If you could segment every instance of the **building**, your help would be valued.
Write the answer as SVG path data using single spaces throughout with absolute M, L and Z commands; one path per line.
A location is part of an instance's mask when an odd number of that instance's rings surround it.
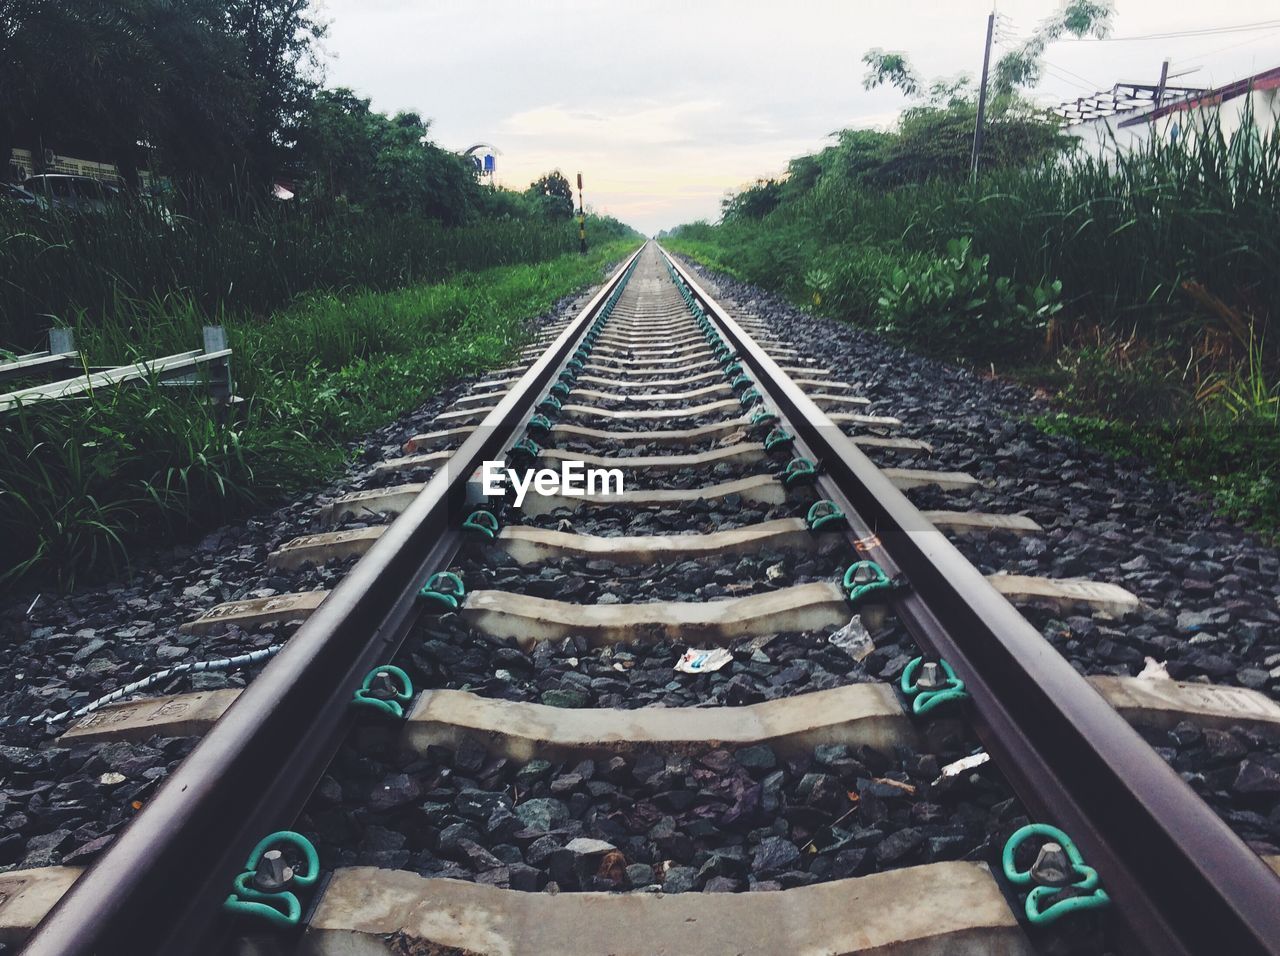
M 1066 121 L 1066 131 L 1080 140 L 1085 152 L 1104 157 L 1140 148 L 1155 138 L 1168 142 L 1187 142 L 1211 125 L 1229 137 L 1249 117 L 1256 128 L 1264 132 L 1273 131 L 1280 122 L 1280 66 L 1213 89 L 1122 83 L 1107 91 L 1062 104 L 1053 111 Z
M 75 158 L 56 154 L 51 150 L 45 150 L 42 167 L 38 169 L 32 151 L 14 147 L 10 156 L 8 178 L 20 182 L 27 177 L 38 173 L 78 175 L 97 179 L 116 185 L 123 184 L 117 167 L 113 164 Z M 149 170 L 139 170 L 139 184 L 144 191 L 149 191 L 153 184 L 153 177 Z

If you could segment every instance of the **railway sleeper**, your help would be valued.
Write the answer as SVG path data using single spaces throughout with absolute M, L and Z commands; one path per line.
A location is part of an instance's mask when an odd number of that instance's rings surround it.
M 684 637 L 692 639 L 702 635 L 723 640 L 790 630 L 815 630 L 828 625 L 842 625 L 849 615 L 844 593 L 834 582 L 816 582 L 744 597 L 701 603 L 658 602 L 649 604 L 582 605 L 525 596 L 502 591 L 475 591 L 468 595 L 462 607 L 469 620 L 484 632 L 504 638 L 524 618 L 533 620 L 521 634 L 540 635 L 530 641 L 593 632 L 610 641 L 636 639 L 646 635 L 663 635 L 679 639 L 681 626 L 692 628 Z M 1076 578 L 1056 579 L 994 573 L 986 578 L 1011 603 L 1060 611 L 1083 610 L 1118 617 L 1139 607 L 1139 598 L 1118 585 Z M 182 626 L 184 633 L 208 633 L 231 624 L 242 628 L 304 620 L 321 603 L 327 591 L 307 591 L 222 603 Z M 863 618 L 873 624 L 875 603 L 863 606 Z M 783 601 L 796 601 L 789 609 Z

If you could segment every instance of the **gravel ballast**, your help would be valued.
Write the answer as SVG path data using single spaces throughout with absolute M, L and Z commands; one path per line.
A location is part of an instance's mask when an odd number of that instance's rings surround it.
M 1023 817 L 994 771 L 946 795 L 932 789 L 938 766 L 973 749 L 963 734 L 931 753 L 816 753 L 789 762 L 726 752 L 528 767 L 446 750 L 405 762 L 382 729 L 369 727 L 349 741 L 302 821 L 336 862 L 375 862 L 531 890 L 638 889 L 733 891 L 776 888 L 935 859 L 978 858 Z M 869 333 L 800 312 L 764 292 L 716 276 L 723 303 L 760 314 L 781 338 L 874 401 L 868 412 L 902 419 L 894 434 L 930 442 L 932 453 L 869 453 L 879 464 L 970 472 L 983 486 L 962 494 L 922 488 L 908 494 L 921 507 L 1028 514 L 1045 529 L 1034 535 L 988 534 L 954 539 L 980 570 L 1109 580 L 1137 593 L 1145 608 L 1120 620 L 1029 611 L 1028 618 L 1083 673 L 1137 674 L 1150 656 L 1180 679 L 1208 679 L 1280 695 L 1280 554 L 1212 514 L 1204 498 L 1155 477 L 1137 461 L 1117 461 L 1036 429 L 1026 419 L 1046 409 L 1026 389 L 911 354 Z M 218 602 L 334 585 L 350 562 L 286 573 L 265 568 L 266 554 L 296 535 L 318 531 L 317 507 L 340 493 L 415 480 L 422 474 L 371 475 L 372 462 L 403 454 L 401 445 L 468 389 L 460 384 L 371 437 L 359 462 L 342 482 L 275 511 L 156 557 L 121 586 L 84 589 L 68 597 L 23 595 L 0 609 L 10 652 L 0 664 L 0 715 L 25 714 L 74 706 L 167 665 L 265 647 L 289 636 L 279 627 L 198 637 L 178 634 L 178 626 Z M 876 635 L 877 650 L 859 663 L 816 633 L 734 642 L 724 670 L 694 678 L 671 669 L 686 646 L 672 641 L 594 649 L 572 639 L 525 651 L 471 632 L 452 614 L 429 621 L 406 647 L 405 660 L 423 686 L 463 688 L 491 696 L 577 707 L 737 705 L 855 682 L 894 679 L 916 651 L 897 625 Z M 39 751 L 49 734 L 31 728 L 3 732 L 0 868 L 90 859 L 190 746 L 190 741 L 150 741 L 140 763 L 105 745 Z M 564 600 L 705 600 L 823 577 L 828 559 L 775 556 L 637 571 L 588 562 L 553 562 L 525 569 L 497 568 L 486 577 L 473 567 L 469 586 L 500 586 Z M 1191 725 L 1148 738 L 1253 846 L 1270 853 L 1280 846 L 1280 764 L 1274 743 L 1242 731 L 1208 732 Z M 591 534 L 643 534 L 719 530 L 798 513 L 728 500 L 668 509 L 599 508 L 517 521 Z M 182 677 L 150 689 L 151 694 L 242 685 L 255 671 Z M 733 467 L 653 480 L 649 487 L 698 487 L 762 469 Z M 617 423 L 628 430 L 693 426 L 683 419 L 678 425 Z M 377 790 L 383 803 L 361 804 Z

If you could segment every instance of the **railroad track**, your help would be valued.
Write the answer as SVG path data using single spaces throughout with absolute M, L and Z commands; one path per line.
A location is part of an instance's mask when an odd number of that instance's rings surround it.
M 980 574 L 947 536 L 1035 532 L 1023 516 L 914 509 L 902 491 L 927 485 L 960 493 L 977 483 L 968 475 L 900 465 L 928 455 L 927 444 L 894 434 L 898 422 L 750 315 L 729 316 L 681 266 L 648 242 L 576 316 L 547 328 L 518 365 L 494 373 L 371 473 L 366 488 L 332 501 L 316 519 L 330 528 L 289 541 L 268 558 L 280 570 L 337 561 L 350 565 L 337 587 L 221 604 L 183 626 L 191 634 L 304 619 L 304 624 L 250 687 L 119 705 L 87 715 L 66 733 L 67 742 L 203 735 L 199 744 L 92 869 L 0 874 L 0 923 L 26 931 L 30 953 L 230 951 L 248 937 L 260 951 L 442 953 L 779 953 L 1280 952 L 1280 885 L 1271 871 L 1128 724 L 1185 720 L 1276 733 L 1280 707 L 1254 691 L 1129 678 L 1080 676 L 1020 615 L 1017 605 L 1044 605 L 1121 617 L 1138 599 L 1107 582 Z M 607 473 L 581 494 L 547 482 L 497 496 L 483 486 L 485 461 L 514 468 Z M 901 658 L 894 686 L 870 678 L 863 660 Z M 725 649 L 737 673 L 718 677 Z

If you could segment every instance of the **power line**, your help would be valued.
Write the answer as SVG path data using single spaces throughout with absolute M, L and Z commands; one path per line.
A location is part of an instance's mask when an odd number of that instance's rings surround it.
M 1069 38 L 1068 42 L 1120 42 L 1200 36 L 1206 36 L 1280 28 L 1280 20 L 1274 19 L 1238 25 L 1169 32 L 1117 37 L 1091 37 Z
M 1260 36 L 1254 37 L 1212 50 L 1172 61 L 1173 64 L 1182 64 L 1213 55 L 1273 37 L 1280 33 L 1280 27 L 1276 28 Z
M 1063 73 L 1082 81 L 1089 86 L 1090 90 L 1098 90 L 1099 84 L 1080 74 L 1059 65 L 1050 62 L 1042 58 L 1041 62 L 1044 66 L 1052 68 L 1058 72 Z
M 1078 89 L 1083 90 L 1091 94 L 1097 92 L 1098 88 L 1096 84 L 1088 84 L 1080 82 L 1054 70 L 1046 64 L 1042 64 L 1047 75 Z

